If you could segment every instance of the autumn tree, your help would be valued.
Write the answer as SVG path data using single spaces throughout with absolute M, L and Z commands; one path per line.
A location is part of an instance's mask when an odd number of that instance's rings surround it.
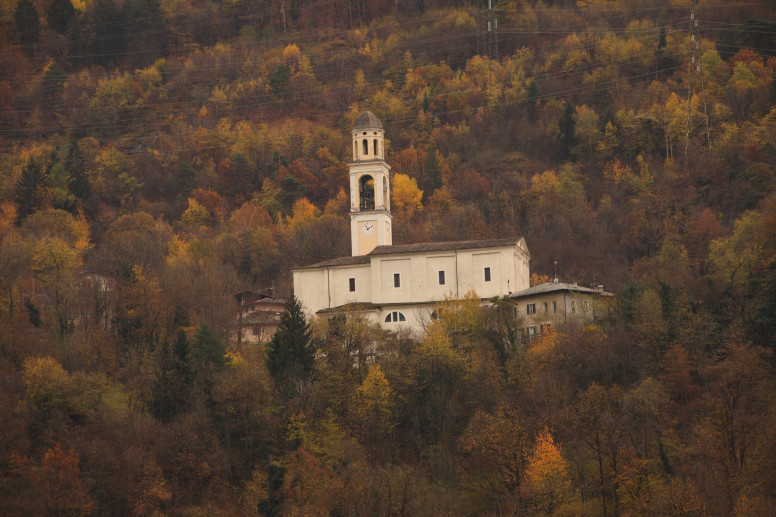
M 94 503 L 89 495 L 87 483 L 82 477 L 79 465 L 79 455 L 72 450 L 64 451 L 58 442 L 53 449 L 46 450 L 40 463 L 17 455 L 13 459 L 14 471 L 23 481 L 23 488 L 19 491 L 18 510 L 32 514 L 86 516 L 91 514 Z
M 552 435 L 549 430 L 545 429 L 537 436 L 535 449 L 528 461 L 525 473 L 527 491 L 535 508 L 548 514 L 552 514 L 554 510 L 571 500 L 571 483 L 568 464 L 563 457 L 560 446 L 556 444 Z
M 362 442 L 370 453 L 370 457 L 375 461 L 380 461 L 386 459 L 393 425 L 392 418 L 394 393 L 389 384 L 379 365 L 373 365 L 360 385 L 356 390 L 352 406 L 352 418 Z
M 463 456 L 464 477 L 468 478 L 468 485 L 492 502 L 497 513 L 520 507 L 520 490 L 525 482 L 525 475 L 531 451 L 530 444 L 530 437 L 518 414 L 514 411 L 502 407 L 492 414 L 479 410 L 474 413 L 466 429 L 459 438 L 458 447 Z

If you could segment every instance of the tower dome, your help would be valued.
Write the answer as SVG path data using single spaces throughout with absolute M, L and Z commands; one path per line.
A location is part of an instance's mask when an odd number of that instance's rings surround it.
M 367 129 L 377 129 L 382 130 L 383 128 L 382 124 L 379 118 L 369 110 L 365 111 L 356 118 L 353 123 L 353 131 Z
M 353 161 L 359 161 L 384 160 L 385 156 L 384 151 L 384 133 L 383 126 L 379 118 L 373 113 L 367 110 L 355 118 L 351 132 L 352 136 L 353 150 Z

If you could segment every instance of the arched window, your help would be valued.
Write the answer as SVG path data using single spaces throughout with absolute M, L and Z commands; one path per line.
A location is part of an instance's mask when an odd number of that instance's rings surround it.
M 374 187 L 374 181 L 372 177 L 368 175 L 363 175 L 360 180 L 360 210 L 375 210 Z
M 354 140 L 353 143 L 353 159 L 356 160 L 357 158 L 357 141 Z
M 379 140 L 375 139 L 373 141 L 373 153 L 376 157 L 378 154 L 378 141 Z
M 368 150 L 369 152 L 368 145 L 368 141 L 367 139 L 363 139 L 363 153 L 365 156 L 368 155 Z
M 396 322 L 406 322 L 406 318 L 403 313 L 395 311 L 392 312 L 387 314 L 385 320 L 383 320 L 387 323 Z

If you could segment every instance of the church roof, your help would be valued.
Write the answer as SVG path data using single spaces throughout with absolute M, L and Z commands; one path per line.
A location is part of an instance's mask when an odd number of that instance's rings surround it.
M 383 129 L 382 123 L 378 117 L 372 112 L 367 110 L 362 113 L 354 120 L 352 130 L 369 129 Z
M 346 266 L 362 264 L 367 264 L 371 261 L 368 256 L 344 256 L 313 264 L 301 267 L 295 269 L 311 269 L 327 267 Z
M 393 245 L 386 245 L 378 246 L 371 251 L 368 255 L 369 256 L 423 252 L 450 251 L 452 250 L 486 248 L 508 246 L 517 244 L 522 238 L 520 237 L 511 237 L 513 238 L 461 241 L 433 242 L 413 244 Z
M 395 245 L 384 245 L 375 247 L 369 254 L 360 256 L 344 256 L 294 269 L 313 269 L 331 267 L 370 264 L 371 257 L 394 254 L 447 251 L 469 249 L 476 249 L 509 246 L 515 245 L 521 241 L 523 237 L 511 237 L 513 238 L 463 241 L 433 242 L 426 243 Z
M 609 293 L 602 290 L 585 287 L 570 283 L 554 282 L 548 282 L 510 294 L 510 298 L 520 298 L 534 295 L 551 293 L 552 292 L 567 291 L 606 296 L 615 296 L 611 293 Z

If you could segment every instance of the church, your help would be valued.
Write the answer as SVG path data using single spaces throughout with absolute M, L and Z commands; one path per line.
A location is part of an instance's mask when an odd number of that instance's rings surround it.
M 293 273 L 294 293 L 308 314 L 333 314 L 352 310 L 390 330 L 418 330 L 432 317 L 436 304 L 446 299 L 462 297 L 470 291 L 482 298 L 505 297 L 529 288 L 529 267 L 530 255 L 524 239 L 520 237 L 500 239 L 392 245 L 390 166 L 384 159 L 384 130 L 380 119 L 368 110 L 354 120 L 352 131 L 352 161 L 349 165 L 351 240 L 351 256 L 342 257 L 295 269 Z

